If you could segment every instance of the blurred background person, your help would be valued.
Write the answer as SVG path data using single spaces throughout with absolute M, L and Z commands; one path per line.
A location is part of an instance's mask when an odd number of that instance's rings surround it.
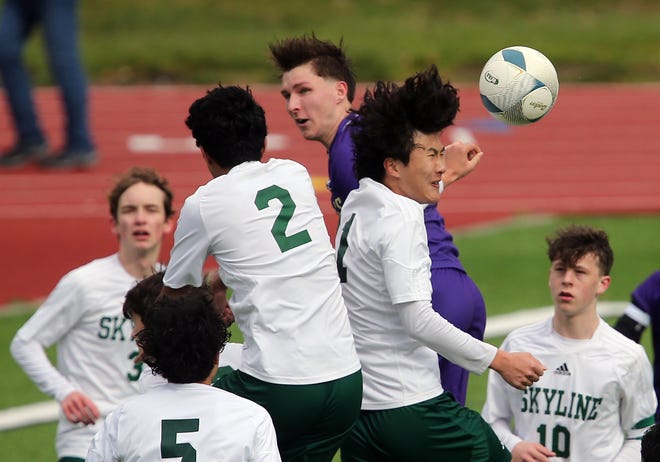
M 94 260 L 71 271 L 63 277 L 48 297 L 28 321 L 19 329 L 11 343 L 11 355 L 41 391 L 53 397 L 61 406 L 55 446 L 59 462 L 74 462 L 84 460 L 92 438 L 98 429 L 98 419 L 113 410 L 118 403 L 140 391 L 138 383 L 143 363 L 134 363 L 139 351 L 132 339 L 130 322 L 124 318 L 122 308 L 126 294 L 137 282 L 163 269 L 163 265 L 158 262 L 163 237 L 172 230 L 172 204 L 173 194 L 166 180 L 150 168 L 133 168 L 119 178 L 108 196 L 113 234 L 118 238 L 118 251 L 112 255 Z M 57 344 L 57 365 L 52 365 L 44 349 Z
M 0 72 L 16 133 L 16 143 L 0 157 L 0 167 L 17 167 L 29 162 L 39 162 L 42 166 L 53 168 L 76 167 L 88 167 L 98 162 L 88 123 L 88 102 L 86 77 L 79 54 L 78 35 L 77 0 L 6 0 L 0 18 Z M 48 143 L 38 119 L 32 94 L 32 83 L 21 57 L 27 40 L 38 25 L 42 25 L 45 49 L 53 77 L 60 90 L 66 117 L 65 143 L 62 150 L 48 157 Z

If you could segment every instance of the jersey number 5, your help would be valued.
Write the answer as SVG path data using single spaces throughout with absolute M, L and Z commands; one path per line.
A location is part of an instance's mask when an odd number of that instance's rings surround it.
M 304 244 L 311 242 L 311 238 L 307 230 L 303 230 L 289 236 L 286 235 L 286 229 L 296 209 L 296 205 L 288 191 L 276 185 L 258 191 L 255 200 L 255 204 L 260 211 L 269 207 L 270 201 L 276 199 L 281 203 L 282 207 L 271 229 L 271 233 L 275 239 L 282 253 Z
M 161 456 L 163 459 L 174 458 L 181 458 L 181 462 L 196 462 L 196 449 L 189 443 L 177 443 L 177 435 L 180 433 L 189 433 L 199 431 L 199 419 L 166 419 L 161 421 Z

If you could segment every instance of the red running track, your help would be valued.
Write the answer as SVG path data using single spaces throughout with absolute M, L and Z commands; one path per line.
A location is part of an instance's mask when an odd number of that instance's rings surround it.
M 475 172 L 445 192 L 441 208 L 450 229 L 497 220 L 518 214 L 537 213 L 658 213 L 660 209 L 660 85 L 621 85 L 579 86 L 563 85 L 557 103 L 549 115 L 537 124 L 523 127 L 507 127 L 495 121 L 482 108 L 476 88 L 464 87 L 461 92 L 462 107 L 456 125 L 470 131 L 487 154 Z M 176 207 L 201 184 L 210 178 L 183 122 L 190 102 L 204 94 L 204 87 L 158 86 L 154 87 L 95 87 L 90 91 L 92 126 L 101 156 L 100 165 L 86 172 L 60 172 L 39 170 L 36 166 L 0 171 L 0 252 L 1 258 L 0 303 L 44 297 L 64 273 L 92 259 L 114 252 L 117 246 L 111 233 L 105 196 L 112 182 L 112 176 L 134 165 L 151 165 L 168 177 L 174 189 Z M 256 86 L 253 92 L 266 110 L 270 132 L 267 156 L 292 158 L 306 165 L 318 184 L 319 200 L 332 236 L 338 220 L 329 206 L 329 195 L 323 188 L 326 175 L 326 156 L 320 144 L 303 140 L 285 112 L 284 103 L 276 87 Z M 58 97 L 53 88 L 38 89 L 35 99 L 47 133 L 55 147 L 61 143 L 62 122 Z M 0 107 L 0 147 L 6 148 L 14 141 L 5 105 Z M 171 236 L 165 243 L 162 258 L 166 262 L 172 242 Z

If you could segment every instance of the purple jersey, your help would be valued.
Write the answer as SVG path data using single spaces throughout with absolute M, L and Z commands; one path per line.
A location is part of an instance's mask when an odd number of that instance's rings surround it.
M 479 339 L 483 338 L 486 320 L 486 310 L 482 296 L 477 286 L 466 273 L 459 259 L 459 253 L 452 236 L 446 229 L 444 219 L 435 206 L 430 206 L 425 209 L 425 222 L 431 262 L 432 302 L 434 310 L 457 327 Z M 340 124 L 337 132 L 328 152 L 329 178 L 328 187 L 331 192 L 332 205 L 339 214 L 341 206 L 351 190 L 359 188 L 354 169 L 354 145 L 351 135 L 358 113 L 350 113 Z M 467 388 L 468 372 L 439 356 L 439 363 L 443 388 L 452 393 L 459 403 L 464 404 Z
M 644 281 L 632 292 L 631 299 L 633 304 L 648 314 L 652 319 L 660 316 L 660 271 L 657 271 L 652 274 Z
M 335 136 L 328 151 L 328 162 L 329 180 L 327 186 L 331 193 L 332 205 L 336 212 L 340 213 L 343 203 L 351 190 L 358 188 L 358 182 L 354 170 L 354 146 L 351 134 L 354 126 L 353 121 L 358 117 L 357 113 L 352 112 L 342 120 Z
M 654 356 L 653 360 L 654 376 L 654 387 L 660 402 L 660 271 L 656 271 L 645 280 L 632 292 L 631 301 L 636 307 L 642 310 L 649 315 L 652 334 Z M 656 421 L 660 422 L 660 404 L 656 412 Z
M 429 250 L 432 263 L 430 269 L 448 268 L 452 268 L 465 271 L 459 259 L 459 253 L 457 248 L 454 244 L 452 235 L 446 230 L 444 219 L 439 212 L 436 206 L 427 206 L 424 212 L 424 216 L 427 234 Z

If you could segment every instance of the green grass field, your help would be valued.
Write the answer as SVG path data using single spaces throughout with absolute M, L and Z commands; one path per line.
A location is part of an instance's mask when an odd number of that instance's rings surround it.
M 615 262 L 612 275 L 614 281 L 602 300 L 625 301 L 636 285 L 660 265 L 660 240 L 656 239 L 660 226 L 660 216 L 582 216 L 577 217 L 522 217 L 498 226 L 457 233 L 455 237 L 466 267 L 482 290 L 487 303 L 489 316 L 505 313 L 524 308 L 550 305 L 547 284 L 548 263 L 544 238 L 555 229 L 569 223 L 587 224 L 603 228 L 608 232 L 615 252 Z M 16 304 L 0 312 L 0 356 L 3 366 L 3 379 L 0 383 L 0 409 L 47 399 L 35 387 L 13 361 L 8 352 L 8 345 L 17 329 L 27 320 L 35 306 L 27 304 Z M 13 448 L 3 451 L 3 460 L 7 462 L 30 460 L 55 460 L 53 445 L 55 424 L 47 424 L 0 433 L 0 448 Z M 468 405 L 475 409 L 481 409 L 485 396 L 485 376 L 472 376 L 468 396 Z M 644 334 L 644 341 L 650 356 L 650 334 Z M 232 341 L 241 341 L 240 332 L 234 332 Z M 498 346 L 502 339 L 490 339 Z
M 85 63 L 92 81 L 99 84 L 170 83 L 271 83 L 277 80 L 268 56 L 268 43 L 288 36 L 314 32 L 321 38 L 337 41 L 343 36 L 360 81 L 372 81 L 378 79 L 400 80 L 432 63 L 437 64 L 442 73 L 455 82 L 475 83 L 485 61 L 497 50 L 509 45 L 527 45 L 541 50 L 555 63 L 561 82 L 586 82 L 657 81 L 660 74 L 660 27 L 660 3 L 655 0 L 585 0 L 578 2 L 566 0 L 547 0 L 543 2 L 512 0 L 494 3 L 484 0 L 457 2 L 439 2 L 432 0 L 369 0 L 313 2 L 298 0 L 279 2 L 256 0 L 248 2 L 201 0 L 108 0 L 88 0 L 80 3 L 81 43 Z M 30 45 L 29 62 L 38 84 L 51 82 L 39 40 L 35 38 Z

